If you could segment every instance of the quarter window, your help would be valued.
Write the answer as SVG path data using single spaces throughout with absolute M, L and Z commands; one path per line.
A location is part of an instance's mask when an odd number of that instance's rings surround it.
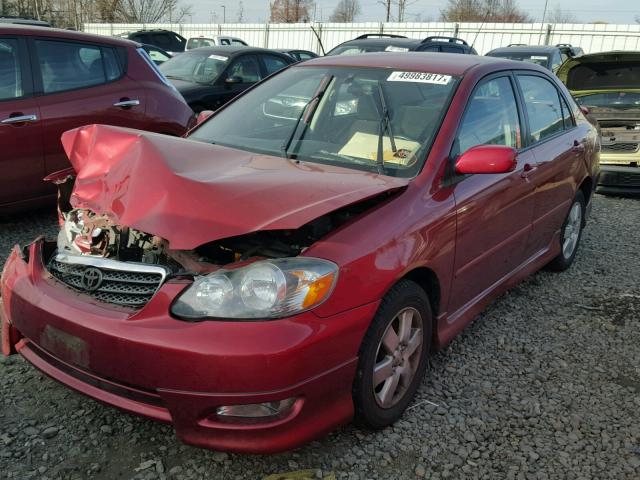
M 5 100 L 18 98 L 23 96 L 23 91 L 19 56 L 18 49 L 18 41 L 11 39 L 0 39 L 0 101 Z
M 52 93 L 99 85 L 118 78 L 122 75 L 121 67 L 112 48 L 103 48 L 86 44 L 41 40 L 35 40 L 37 58 L 39 62 L 44 93 Z
M 279 58 L 270 55 L 266 55 L 262 57 L 265 65 L 266 71 L 268 75 L 276 72 L 287 66 L 287 63 L 283 60 Z
M 463 153 L 470 148 L 479 145 L 503 145 L 517 148 L 521 147 L 520 125 L 515 97 L 511 83 L 508 77 L 499 77 L 483 82 L 476 88 L 465 113 L 463 121 L 458 134 L 457 143 L 459 153 Z
M 569 107 L 565 99 L 561 95 L 560 97 L 562 106 L 563 116 L 564 130 L 568 130 L 574 127 L 575 123 Z
M 520 75 L 518 78 L 523 95 L 528 116 L 532 143 L 536 143 L 556 134 L 564 129 L 564 123 L 559 94 L 555 86 L 547 79 L 538 76 L 526 75 Z

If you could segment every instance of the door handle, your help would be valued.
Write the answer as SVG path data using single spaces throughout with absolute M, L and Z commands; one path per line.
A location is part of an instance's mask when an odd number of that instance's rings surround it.
M 523 170 L 521 174 L 521 178 L 527 178 L 537 169 L 537 165 L 530 163 L 525 163 L 523 167 Z
M 582 152 L 585 150 L 585 146 L 583 141 L 575 140 L 574 140 L 572 149 L 570 149 L 574 152 Z
M 1 121 L 0 122 L 2 124 L 15 124 L 32 122 L 37 121 L 38 117 L 34 114 L 30 114 L 28 115 L 23 115 L 11 116 Z
M 139 106 L 141 102 L 137 99 L 121 99 L 121 100 L 113 104 L 114 107 L 125 108 L 129 108 L 135 106 Z

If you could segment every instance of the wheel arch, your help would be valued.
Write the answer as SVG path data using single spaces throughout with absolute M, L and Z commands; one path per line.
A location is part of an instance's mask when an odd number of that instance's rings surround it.
M 433 270 L 427 267 L 418 267 L 406 273 L 400 280 L 405 279 L 411 280 L 418 284 L 425 292 L 429 299 L 434 322 L 439 313 L 441 305 L 441 285 L 437 275 Z M 434 326 L 434 333 L 435 331 L 435 324 Z

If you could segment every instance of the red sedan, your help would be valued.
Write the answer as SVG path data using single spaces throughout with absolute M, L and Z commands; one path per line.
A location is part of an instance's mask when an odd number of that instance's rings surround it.
M 426 371 L 428 355 L 450 342 L 497 294 L 544 266 L 565 271 L 575 258 L 598 177 L 598 135 L 561 83 L 543 67 L 475 56 L 411 53 L 324 57 L 290 67 L 239 96 L 182 139 L 115 127 L 90 125 L 63 134 L 63 144 L 74 168 L 50 177 L 60 188 L 60 232 L 57 239 L 39 239 L 27 246 L 16 246 L 5 266 L 1 282 L 4 354 L 17 352 L 51 377 L 93 398 L 143 416 L 172 423 L 183 442 L 204 447 L 247 452 L 273 452 L 296 447 L 352 419 L 377 430 L 396 421 L 410 403 Z
M 0 213 L 25 209 L 32 206 L 53 203 L 55 188 L 41 181 L 44 176 L 70 165 L 60 142 L 60 136 L 64 131 L 88 124 L 99 123 L 135 128 L 179 136 L 184 134 L 193 123 L 193 112 L 173 86 L 165 79 L 140 45 L 131 41 L 64 30 L 3 24 L 0 28 L 0 180 Z

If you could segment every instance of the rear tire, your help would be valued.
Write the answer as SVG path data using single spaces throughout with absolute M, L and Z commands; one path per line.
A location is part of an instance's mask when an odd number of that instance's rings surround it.
M 560 237 L 560 252 L 547 266 L 548 269 L 554 271 L 563 271 L 568 269 L 573 262 L 577 253 L 581 238 L 584 225 L 585 201 L 582 191 L 578 190 L 563 224 Z
M 412 400 L 425 372 L 432 339 L 432 316 L 429 299 L 423 289 L 413 281 L 401 280 L 385 296 L 364 338 L 360 349 L 358 366 L 353 387 L 353 395 L 356 423 L 372 429 L 381 429 L 397 421 Z

